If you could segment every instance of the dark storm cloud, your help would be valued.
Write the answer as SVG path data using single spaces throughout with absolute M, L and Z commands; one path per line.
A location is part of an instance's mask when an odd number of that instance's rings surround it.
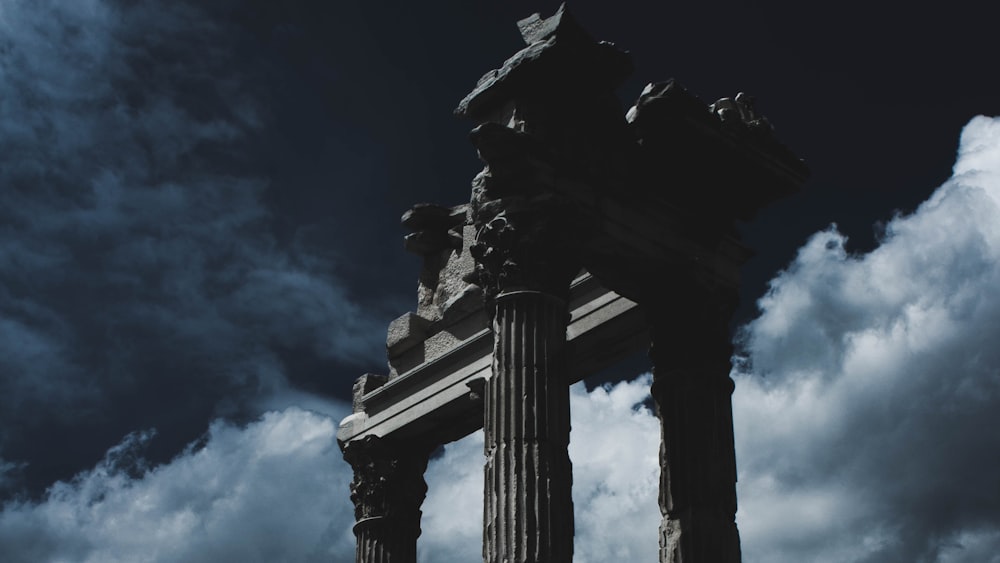
M 381 326 L 358 307 L 338 280 L 335 262 L 302 231 L 281 242 L 271 233 L 275 217 L 265 204 L 265 190 L 293 190 L 295 186 L 273 185 L 264 164 L 271 120 L 266 85 L 275 71 L 267 57 L 236 56 L 239 31 L 204 12 L 198 3 L 79 1 L 69 2 L 5 2 L 0 12 L 0 278 L 0 457 L 9 464 L 28 462 L 33 490 L 90 464 L 128 431 L 157 427 L 167 455 L 202 431 L 213 414 L 249 414 L 247 403 L 289 386 L 285 352 L 291 348 L 307 357 L 357 364 L 379 360 Z M 8 482 L 20 472 L 7 470 Z

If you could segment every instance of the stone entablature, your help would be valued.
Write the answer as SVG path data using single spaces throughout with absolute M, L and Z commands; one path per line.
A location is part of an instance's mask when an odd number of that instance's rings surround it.
M 356 386 L 355 414 L 342 421 L 338 430 L 338 440 L 346 443 L 370 435 L 408 439 L 418 435 L 439 443 L 458 439 L 483 427 L 482 397 L 477 393 L 490 372 L 493 347 L 493 335 L 486 320 L 481 296 L 475 319 L 465 319 L 478 329 L 460 340 L 441 354 L 413 349 L 410 353 L 428 358 L 392 380 L 384 376 L 365 375 Z M 570 318 L 566 337 L 570 360 L 571 383 L 604 369 L 619 359 L 648 347 L 649 339 L 645 318 L 636 303 L 605 288 L 589 273 L 583 272 L 571 283 Z M 419 340 L 413 347 L 422 346 Z

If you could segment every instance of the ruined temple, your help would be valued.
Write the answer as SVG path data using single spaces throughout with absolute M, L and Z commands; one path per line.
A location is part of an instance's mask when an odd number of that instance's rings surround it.
M 798 189 L 808 173 L 801 160 L 775 139 L 771 126 L 744 93 L 707 105 L 674 81 L 650 83 L 626 113 L 614 92 L 632 71 L 629 55 L 613 44 L 593 40 L 562 7 L 551 17 L 532 16 L 518 23 L 526 46 L 482 78 L 455 111 L 475 124 L 469 137 L 485 167 L 472 181 L 471 201 L 452 206 L 418 204 L 403 216 L 406 249 L 423 257 L 416 310 L 393 320 L 387 334 L 388 374 L 363 374 L 354 386 L 354 413 L 341 422 L 337 438 L 354 472 L 351 495 L 355 508 L 358 563 L 415 562 L 428 455 L 440 445 L 485 429 L 483 560 L 488 563 L 569 563 L 573 552 L 572 470 L 569 455 L 569 385 L 647 347 L 655 371 L 652 394 L 662 426 L 659 542 L 661 563 L 731 563 L 741 561 L 736 512 L 729 322 L 738 301 L 739 271 L 752 252 L 740 243 L 734 223 L 751 219 L 759 208 Z

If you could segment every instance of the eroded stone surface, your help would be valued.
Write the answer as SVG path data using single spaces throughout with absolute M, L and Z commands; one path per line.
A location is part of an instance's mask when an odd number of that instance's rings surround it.
M 353 412 L 358 413 L 364 411 L 362 400 L 364 396 L 385 384 L 388 378 L 386 376 L 368 373 L 361 376 L 355 381 L 353 388 Z
M 402 224 L 415 231 L 406 237 L 407 249 L 423 256 L 424 262 L 419 276 L 417 310 L 401 316 L 390 325 L 387 337 L 387 353 L 391 378 L 395 378 L 421 364 L 437 357 L 487 326 L 482 304 L 482 289 L 467 280 L 475 268 L 471 250 L 475 237 L 475 227 L 470 224 L 471 218 L 468 204 L 446 207 L 420 203 L 403 216 Z

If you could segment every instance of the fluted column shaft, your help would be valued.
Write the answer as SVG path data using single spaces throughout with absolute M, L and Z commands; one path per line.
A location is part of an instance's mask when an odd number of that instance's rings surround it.
M 416 539 L 419 534 L 419 524 L 415 527 L 409 522 L 400 522 L 398 518 L 394 520 L 383 517 L 375 517 L 355 523 L 354 532 L 357 540 L 356 563 L 416 563 Z
M 517 291 L 497 296 L 494 322 L 494 350 L 492 375 L 486 387 L 484 420 L 485 446 L 484 560 L 488 563 L 569 563 L 572 559 L 573 542 L 572 475 L 568 449 L 570 426 L 565 350 L 568 314 L 565 302 L 550 295 L 534 291 Z
M 355 505 L 356 523 L 353 530 L 357 540 L 356 563 L 416 563 L 416 540 L 420 534 L 421 505 L 427 490 L 423 475 L 428 459 L 427 451 L 388 443 L 374 436 L 344 445 L 344 456 L 354 469 L 354 478 L 351 484 L 351 498 Z
M 736 505 L 736 473 L 731 398 L 734 386 L 729 374 L 732 350 L 725 321 L 728 317 L 707 306 L 702 308 L 687 308 L 678 316 L 664 315 L 653 329 L 654 382 L 652 392 L 661 422 L 661 441 L 660 454 L 661 472 L 659 500 L 662 517 L 660 529 L 660 563 L 739 563 L 741 559 L 739 536 L 735 521 Z

